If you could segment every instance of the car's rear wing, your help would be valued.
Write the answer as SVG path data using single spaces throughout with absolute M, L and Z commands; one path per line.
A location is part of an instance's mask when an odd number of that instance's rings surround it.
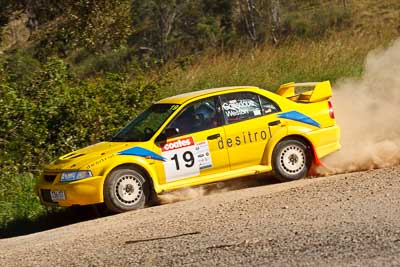
M 296 83 L 293 82 L 281 85 L 277 92 L 277 94 L 296 102 L 301 102 L 310 103 L 323 101 L 328 99 L 332 96 L 332 92 L 331 85 L 329 81 L 322 82 L 318 82 Z M 310 87 L 314 87 L 310 90 L 306 90 Z

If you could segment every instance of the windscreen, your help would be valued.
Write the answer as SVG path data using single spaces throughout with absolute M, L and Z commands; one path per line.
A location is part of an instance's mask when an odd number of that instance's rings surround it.
M 175 104 L 155 104 L 143 112 L 115 135 L 110 141 L 113 142 L 135 142 L 148 141 L 161 126 L 169 117 L 179 106 Z

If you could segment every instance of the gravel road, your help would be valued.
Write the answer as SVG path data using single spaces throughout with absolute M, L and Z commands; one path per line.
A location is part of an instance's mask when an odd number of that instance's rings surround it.
M 131 266 L 301 266 L 400 266 L 400 166 L 383 169 L 311 179 L 307 179 L 290 183 L 266 185 L 211 195 L 187 201 L 164 205 L 79 223 L 56 229 L 24 236 L 0 240 L 0 266 L 108 266 L 112 265 Z

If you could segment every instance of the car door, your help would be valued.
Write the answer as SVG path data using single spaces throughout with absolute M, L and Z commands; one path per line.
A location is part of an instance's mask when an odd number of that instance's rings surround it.
M 240 92 L 221 95 L 220 99 L 225 120 L 225 128 L 226 138 L 222 145 L 227 148 L 232 171 L 233 170 L 258 165 L 264 165 L 263 159 L 267 143 L 276 129 L 270 125 L 279 123 L 275 113 L 280 111 L 279 106 L 270 100 L 252 92 Z
M 167 139 L 160 143 L 155 143 L 165 161 L 156 163 L 157 171 L 159 175 L 160 184 L 163 184 L 190 178 L 200 178 L 210 175 L 229 170 L 229 162 L 227 149 L 218 145 L 221 139 L 225 139 L 225 133 L 222 125 L 223 121 L 223 117 L 220 106 L 216 97 L 210 97 L 188 104 L 165 128 L 163 133 L 167 135 Z

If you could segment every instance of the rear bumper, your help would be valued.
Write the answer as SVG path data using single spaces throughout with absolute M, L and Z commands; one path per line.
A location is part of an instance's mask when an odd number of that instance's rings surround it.
M 103 202 L 103 192 L 104 176 L 96 176 L 72 182 L 60 183 L 62 182 L 47 183 L 43 181 L 37 185 L 37 193 L 39 197 L 42 204 L 49 206 L 62 206 L 83 205 L 87 205 L 101 203 Z M 65 196 L 65 200 L 53 201 L 50 196 L 50 191 L 63 191 Z
M 340 129 L 336 124 L 335 126 L 324 128 L 314 131 L 307 133 L 309 139 L 312 143 L 314 147 L 315 153 L 318 159 L 322 158 L 338 150 L 341 148 L 340 141 Z

